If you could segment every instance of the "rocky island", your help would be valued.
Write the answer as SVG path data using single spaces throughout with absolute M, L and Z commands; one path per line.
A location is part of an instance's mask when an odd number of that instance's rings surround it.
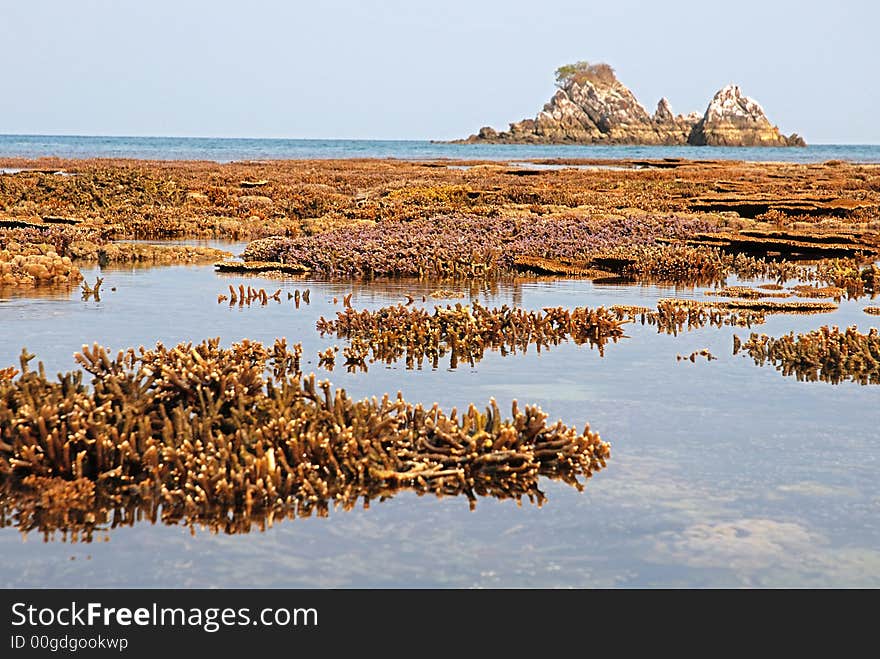
M 609 65 L 579 62 L 561 67 L 556 72 L 558 90 L 535 118 L 512 123 L 508 131 L 499 132 L 490 127 L 482 127 L 478 133 L 458 142 L 473 143 L 553 143 L 641 145 L 748 146 L 806 146 L 803 138 L 796 134 L 785 136 L 770 122 L 759 103 L 743 94 L 736 84 L 727 85 L 717 92 L 702 115 L 696 112 L 685 115 L 674 115 L 667 99 L 661 98 L 652 116 L 628 88 L 620 82 Z

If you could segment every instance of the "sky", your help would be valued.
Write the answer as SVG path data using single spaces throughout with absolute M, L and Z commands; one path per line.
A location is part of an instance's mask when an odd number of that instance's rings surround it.
M 0 78 L 0 133 L 43 134 L 380 139 L 449 139 L 467 136 L 487 124 L 503 130 L 512 121 L 534 116 L 554 92 L 554 69 L 577 60 L 606 61 L 651 113 L 662 95 L 668 97 L 675 113 L 702 112 L 717 89 L 733 81 L 758 102 L 784 133 L 798 132 L 810 143 L 880 143 L 880 38 L 880 2 L 838 0 L 834 3 L 741 0 L 726 2 L 633 2 L 629 0 L 494 0 L 226 1 L 0 0 L 0 41 L 3 74 Z

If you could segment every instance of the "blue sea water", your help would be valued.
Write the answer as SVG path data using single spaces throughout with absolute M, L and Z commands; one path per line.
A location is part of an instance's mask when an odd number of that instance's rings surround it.
M 206 160 L 220 162 L 248 160 L 362 158 L 485 160 L 513 160 L 550 158 L 641 159 L 677 158 L 700 159 L 729 159 L 755 161 L 780 161 L 806 163 L 833 160 L 880 163 L 880 145 L 811 145 L 805 148 L 651 146 L 543 145 L 449 144 L 420 140 L 342 140 L 164 137 L 0 135 L 0 158 L 24 157 L 95 158 L 124 158 L 174 160 Z

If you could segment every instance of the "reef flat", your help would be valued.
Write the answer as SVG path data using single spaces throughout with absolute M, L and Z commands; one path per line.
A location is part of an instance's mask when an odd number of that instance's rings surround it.
M 716 343 L 706 348 L 686 340 L 767 324 L 769 334 L 734 339 L 734 351 L 801 379 L 836 385 L 877 385 L 877 330 L 801 327 L 796 339 L 781 322 L 810 314 L 833 319 L 880 292 L 880 166 L 835 162 L 803 164 L 676 160 L 409 161 L 395 160 L 327 160 L 228 163 L 45 159 L 1 161 L 10 173 L 0 174 L 0 298 L 21 302 L 50 291 L 107 315 L 88 317 L 105 323 L 135 287 L 114 294 L 114 275 L 124 268 L 177 266 L 163 295 L 147 294 L 129 318 L 158 333 L 164 312 L 194 269 L 207 279 L 187 304 L 210 306 L 210 323 L 190 322 L 182 344 L 114 353 L 97 345 L 78 353 L 79 370 L 49 378 L 24 352 L 20 364 L 0 363 L 0 524 L 87 540 L 97 531 L 146 519 L 235 534 L 269 526 L 276 520 L 326 513 L 405 492 L 544 501 L 538 478 L 571 483 L 616 466 L 609 446 L 590 430 L 549 423 L 536 404 L 514 407 L 506 420 L 491 400 L 485 413 L 467 405 L 464 416 L 419 397 L 394 398 L 381 370 L 422 371 L 431 379 L 507 359 L 503 367 L 516 374 L 576 349 L 620 365 L 630 345 L 652 335 L 687 345 L 683 356 L 667 350 L 676 368 L 732 368 Z M 495 307 L 480 301 L 496 287 L 575 281 L 610 291 L 599 303 L 561 297 L 533 309 L 514 297 Z M 249 328 L 248 339 L 228 346 L 202 339 L 213 322 Z M 317 381 L 307 368 L 334 370 L 334 381 L 369 392 L 364 400 Z M 625 294 L 627 286 L 661 289 L 651 301 Z M 572 371 L 552 378 L 593 378 L 579 366 Z M 877 305 L 858 307 L 859 318 L 869 323 Z M 288 348 L 283 335 L 309 346 Z M 582 422 L 584 408 L 565 411 Z M 81 346 L 102 334 L 77 336 Z M 438 380 L 438 399 L 450 380 Z
M 577 476 L 587 478 L 605 466 L 610 447 L 587 427 L 582 434 L 560 423 L 546 424 L 547 415 L 531 405 L 521 411 L 514 402 L 511 419 L 503 419 L 494 399 L 482 414 L 473 406 L 464 414 L 408 404 L 401 397 L 354 401 L 344 391 L 300 373 L 301 348 L 278 340 L 271 348 L 247 341 L 223 349 L 216 338 L 199 344 L 124 351 L 114 358 L 98 345 L 76 354 L 77 362 L 94 378 L 87 388 L 80 372 L 61 374 L 55 382 L 28 367 L 34 356 L 22 352 L 19 373 L 11 369 L 0 370 L 0 483 L 6 491 L 0 502 L 0 520 L 8 516 L 7 499 L 29 501 L 23 528 L 84 534 L 87 540 L 97 520 L 89 509 L 98 494 L 119 509 L 163 506 L 163 521 L 205 525 L 228 532 L 246 532 L 257 518 L 309 516 L 313 511 L 326 515 L 331 504 L 351 509 L 359 500 L 383 499 L 404 488 L 439 495 L 465 494 L 474 505 L 477 495 L 544 501 L 537 484 L 539 474 L 582 488 Z
M 13 173 L 0 176 L 0 287 L 78 283 L 78 264 L 146 261 L 167 263 L 224 260 L 226 255 L 201 248 L 163 248 L 126 244 L 132 240 L 211 238 L 252 241 L 243 256 L 251 265 L 228 262 L 221 268 L 299 272 L 329 278 L 400 276 L 475 278 L 511 273 L 712 278 L 746 268 L 766 270 L 785 260 L 837 258 L 869 260 L 880 253 L 880 167 L 833 161 L 821 164 L 752 163 L 731 161 L 650 160 L 544 160 L 537 162 L 346 160 L 215 163 L 43 159 L 36 161 L 11 159 L 0 164 Z

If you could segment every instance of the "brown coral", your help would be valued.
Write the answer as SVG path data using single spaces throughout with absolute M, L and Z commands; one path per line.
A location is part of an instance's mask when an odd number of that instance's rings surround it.
M 406 403 L 401 397 L 354 401 L 343 391 L 299 374 L 301 348 L 290 349 L 280 340 L 271 348 L 247 341 L 222 349 L 216 339 L 199 344 L 124 351 L 113 357 L 97 345 L 77 355 L 77 360 L 93 377 L 91 389 L 84 385 L 81 372 L 64 373 L 54 382 L 27 367 L 34 355 L 22 354 L 20 378 L 0 377 L 0 484 L 16 494 L 2 499 L 2 519 L 14 512 L 7 507 L 26 504 L 27 527 L 82 531 L 89 537 L 96 521 L 51 507 L 51 493 L 80 493 L 75 499 L 92 497 L 92 487 L 111 504 L 124 507 L 133 500 L 155 510 L 161 504 L 163 519 L 236 532 L 249 531 L 255 516 L 264 518 L 326 514 L 331 504 L 350 508 L 360 499 L 386 498 L 402 488 L 440 495 L 464 494 L 474 503 L 478 495 L 544 501 L 537 482 L 541 475 L 582 487 L 578 477 L 588 477 L 605 466 L 610 446 L 587 428 L 581 434 L 559 422 L 552 425 L 537 407 L 512 405 L 512 417 L 504 420 L 493 400 L 483 414 L 472 406 L 462 415 Z
M 848 380 L 864 384 L 880 384 L 880 337 L 876 328 L 871 328 L 867 334 L 860 333 L 855 326 L 842 331 L 835 327 L 824 326 L 815 331 L 797 335 L 793 333 L 776 338 L 765 335 L 752 334 L 747 341 L 743 342 L 736 338 L 734 345 L 734 354 L 742 350 L 752 357 L 757 365 L 772 364 L 785 375 L 796 376 L 798 380 L 829 382 L 835 384 Z
M 500 351 L 502 355 L 519 351 L 526 352 L 531 344 L 538 350 L 570 339 L 577 344 L 588 343 L 602 352 L 606 343 L 622 337 L 624 332 L 620 322 L 605 308 L 591 309 L 581 307 L 569 310 L 560 307 L 546 308 L 539 312 L 507 307 L 489 309 L 475 302 L 470 306 L 462 305 L 435 307 L 433 313 L 421 308 L 411 309 L 402 305 L 372 310 L 357 311 L 349 307 L 338 313 L 335 320 L 319 319 L 316 327 L 320 333 L 351 339 L 352 343 L 346 356 L 355 363 L 365 365 L 365 357 L 372 351 L 373 359 L 389 363 L 404 358 L 409 368 L 428 360 L 436 368 L 440 358 L 449 355 L 451 368 L 455 368 L 461 360 L 471 364 L 481 359 L 487 349 Z

